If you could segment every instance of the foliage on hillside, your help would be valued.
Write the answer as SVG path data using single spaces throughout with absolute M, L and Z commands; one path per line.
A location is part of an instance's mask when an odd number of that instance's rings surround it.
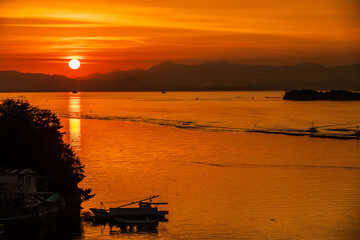
M 84 166 L 69 144 L 63 141 L 63 133 L 60 131 L 62 127 L 59 119 L 53 112 L 35 107 L 22 100 L 7 99 L 0 104 L 0 167 L 17 168 L 29 168 L 38 172 L 39 175 L 48 175 L 50 179 L 49 184 L 49 190 L 58 192 L 66 197 L 79 198 L 83 201 L 89 200 L 94 195 L 91 195 L 91 189 L 82 189 L 77 186 L 84 178 Z

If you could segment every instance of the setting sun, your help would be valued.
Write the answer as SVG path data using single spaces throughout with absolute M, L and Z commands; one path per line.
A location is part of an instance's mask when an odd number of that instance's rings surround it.
M 72 69 L 78 69 L 80 66 L 80 61 L 76 59 L 73 59 L 69 61 L 69 67 Z

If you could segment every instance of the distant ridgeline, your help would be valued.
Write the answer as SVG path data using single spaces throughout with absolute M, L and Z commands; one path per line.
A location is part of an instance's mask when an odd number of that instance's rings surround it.
M 335 90 L 327 91 L 323 91 L 307 90 L 303 89 L 305 90 L 296 90 L 286 91 L 286 92 L 283 98 L 285 100 L 307 101 L 320 100 L 326 100 L 343 101 L 347 101 L 360 100 L 360 92 L 358 91 Z
M 59 75 L 52 75 L 36 73 L 23 73 L 15 71 L 0 71 L 0 92 L 12 92 L 63 91 L 67 92 L 75 90 L 80 91 L 242 91 L 265 90 L 300 89 L 307 89 L 326 90 L 337 89 L 356 90 L 360 89 L 360 63 L 356 64 L 329 67 L 311 63 L 304 63 L 292 66 L 278 66 L 250 65 L 222 62 L 212 62 L 190 65 L 180 64 L 168 62 L 164 62 L 147 69 L 135 69 L 123 71 L 117 70 L 106 73 L 95 73 L 87 76 L 74 79 Z

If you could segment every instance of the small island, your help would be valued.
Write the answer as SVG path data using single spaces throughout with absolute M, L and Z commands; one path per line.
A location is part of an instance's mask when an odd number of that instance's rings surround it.
M 336 90 L 326 91 L 322 91 L 308 90 L 305 89 L 301 90 L 296 90 L 286 91 L 283 100 L 308 101 L 325 100 L 336 101 L 349 101 L 360 100 L 360 92 L 358 91 Z

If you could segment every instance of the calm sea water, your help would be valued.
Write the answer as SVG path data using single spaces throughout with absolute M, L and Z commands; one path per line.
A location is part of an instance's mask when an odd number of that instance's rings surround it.
M 159 201 L 165 201 L 170 203 L 162 208 L 169 211 L 169 223 L 161 223 L 156 233 L 111 233 L 107 226 L 84 225 L 82 239 L 268 239 L 360 239 L 360 142 L 355 140 L 320 139 L 303 136 L 291 136 L 244 132 L 249 129 L 307 129 L 313 124 L 320 127 L 331 125 L 345 129 L 353 128 L 360 123 L 360 102 L 294 102 L 281 100 L 283 92 L 170 92 L 163 94 L 157 92 L 147 93 L 110 92 L 106 93 L 0 93 L 0 98 L 13 97 L 23 98 L 35 105 L 55 111 L 61 119 L 66 140 L 71 144 L 86 166 L 86 177 L 81 186 L 92 188 L 97 197 L 83 204 L 84 210 L 98 206 L 103 201 L 106 207 L 115 207 L 133 200 L 159 194 Z

